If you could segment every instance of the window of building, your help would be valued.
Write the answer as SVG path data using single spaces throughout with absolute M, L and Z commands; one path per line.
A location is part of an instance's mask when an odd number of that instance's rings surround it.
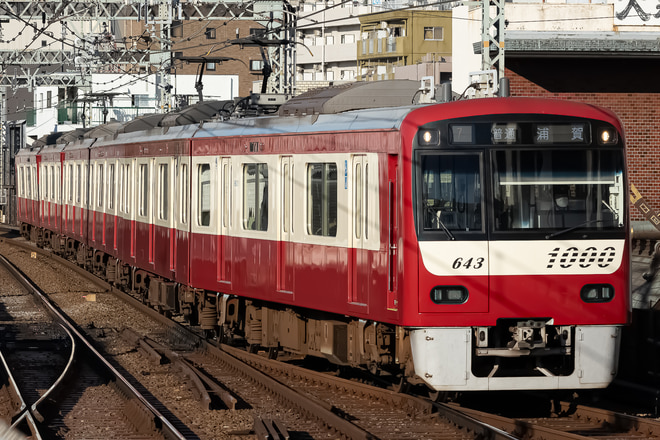
M 353 80 L 355 77 L 355 72 L 352 70 L 341 70 L 340 72 L 341 76 L 340 80 Z
M 198 191 L 198 226 L 210 226 L 211 202 L 211 175 L 210 164 L 200 164 L 198 167 L 198 180 L 199 184 Z
M 355 42 L 355 35 L 351 34 L 344 34 L 342 35 L 341 36 L 341 44 L 351 44 Z
M 337 166 L 333 163 L 316 163 L 307 165 L 307 230 L 308 234 L 320 236 L 336 236 L 337 224 Z
M 424 27 L 424 39 L 427 40 L 436 40 L 438 41 L 443 40 L 443 27 Z
M 250 71 L 257 71 L 261 72 L 263 70 L 263 66 L 264 66 L 263 60 L 250 60 L 249 64 L 250 68 Z
M 334 36 L 326 36 L 326 40 L 325 44 L 328 45 L 334 45 Z
M 214 28 L 206 28 L 205 33 L 206 39 L 216 39 L 216 29 Z
M 46 106 L 47 108 L 51 108 L 52 106 L 52 91 L 47 91 L 47 97 Z
M 243 184 L 244 188 L 243 197 L 243 228 L 249 230 L 267 231 L 268 227 L 268 169 L 267 164 L 263 163 L 257 164 L 245 164 L 243 171 Z

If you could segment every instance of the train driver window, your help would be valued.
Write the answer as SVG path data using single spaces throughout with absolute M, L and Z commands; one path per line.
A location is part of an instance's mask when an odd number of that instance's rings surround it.
M 307 232 L 311 235 L 335 237 L 337 233 L 337 165 L 334 163 L 314 163 L 307 166 Z
M 268 165 L 265 163 L 257 164 L 245 164 L 243 170 L 243 185 L 244 189 L 243 196 L 243 228 L 249 230 L 268 231 Z
M 476 154 L 427 154 L 421 156 L 421 169 L 422 185 L 421 192 L 423 211 L 423 230 L 456 231 L 482 231 L 482 193 L 480 163 L 480 156 Z M 452 233 L 446 233 L 452 237 Z
M 210 164 L 200 164 L 198 167 L 198 180 L 199 184 L 198 193 L 198 226 L 210 226 L 211 208 L 211 175 Z
M 567 228 L 580 227 L 580 233 L 590 230 L 616 229 L 623 226 L 624 210 L 620 195 L 625 193 L 621 176 L 623 172 L 623 161 L 621 153 L 608 150 L 572 150 L 558 149 L 541 151 L 529 150 L 496 151 L 493 156 L 494 226 L 496 231 L 535 230 L 563 230 Z

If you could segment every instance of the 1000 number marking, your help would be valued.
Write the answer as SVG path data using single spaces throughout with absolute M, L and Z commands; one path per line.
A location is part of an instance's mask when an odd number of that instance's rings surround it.
M 589 247 L 582 251 L 575 247 L 570 247 L 564 250 L 558 247 L 549 253 L 550 257 L 548 263 L 547 268 L 555 268 L 557 263 L 560 268 L 569 268 L 577 264 L 580 268 L 587 268 L 594 264 L 598 264 L 598 267 L 604 268 L 610 265 L 614 260 L 616 256 L 616 252 L 615 248 L 610 246 L 602 250 L 593 247 Z

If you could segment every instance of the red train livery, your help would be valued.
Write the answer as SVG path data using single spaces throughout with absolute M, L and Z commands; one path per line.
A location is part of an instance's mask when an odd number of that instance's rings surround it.
M 624 138 L 619 120 L 608 110 L 576 103 L 520 98 L 489 98 L 437 104 L 239 118 L 117 134 L 101 138 L 69 136 L 68 142 L 22 150 L 16 158 L 19 217 L 24 235 L 84 265 L 115 285 L 139 294 L 164 313 L 179 314 L 217 337 L 243 340 L 252 347 L 324 357 L 340 365 L 360 366 L 411 383 L 424 383 L 434 390 L 559 389 L 607 387 L 616 372 L 621 326 L 628 323 L 630 311 L 630 271 Z

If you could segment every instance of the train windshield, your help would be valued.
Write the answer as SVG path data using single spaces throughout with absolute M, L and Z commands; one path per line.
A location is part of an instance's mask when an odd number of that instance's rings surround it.
M 425 231 L 437 231 L 448 236 L 451 240 L 455 238 L 453 232 L 482 232 L 482 211 L 481 154 L 473 153 L 459 154 L 443 153 L 441 154 L 422 154 L 421 159 L 421 191 L 423 211 L 423 217 L 422 226 Z
M 623 152 L 614 150 L 497 150 L 492 152 L 492 167 L 494 232 L 537 230 L 547 233 L 546 238 L 576 230 L 582 233 L 589 231 L 619 230 L 623 227 L 625 195 L 623 176 Z

